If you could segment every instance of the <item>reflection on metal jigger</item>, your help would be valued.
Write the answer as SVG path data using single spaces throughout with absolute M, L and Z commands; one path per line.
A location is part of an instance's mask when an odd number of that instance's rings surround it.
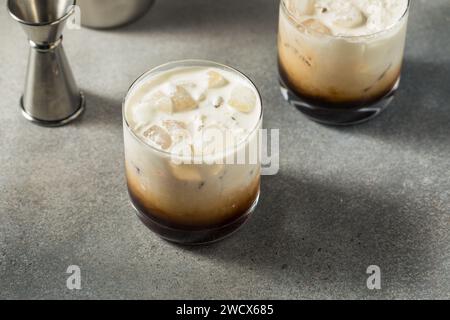
M 31 46 L 24 94 L 21 100 L 22 113 L 29 120 L 39 125 L 52 127 L 65 125 L 77 118 L 83 113 L 85 105 L 85 97 L 78 89 L 62 45 L 62 32 L 68 19 L 74 12 L 75 0 L 8 0 L 8 7 L 10 15 L 21 24 L 27 35 Z

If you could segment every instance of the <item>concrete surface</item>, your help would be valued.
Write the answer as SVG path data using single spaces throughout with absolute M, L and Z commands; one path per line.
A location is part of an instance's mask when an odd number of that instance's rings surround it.
M 194 299 L 212 298 L 229 299 L 252 298 L 302 299 L 331 298 L 450 298 L 450 2 L 446 0 L 413 0 L 403 82 L 395 103 L 380 117 L 365 125 L 340 129 L 321 126 L 308 120 L 282 100 L 277 83 L 276 53 L 277 1 L 261 0 L 238 1 L 164 0 L 158 2 L 151 12 L 138 22 L 123 29 L 106 32 L 87 30 L 65 32 L 65 47 L 78 82 L 88 97 L 88 109 L 82 120 L 61 129 L 46 129 L 32 125 L 23 119 L 18 108 L 26 68 L 28 44 L 20 27 L 8 17 L 3 0 L 0 10 L 0 263 L 0 298 L 67 299 L 95 298 Z M 278 176 L 264 178 L 261 203 L 252 221 L 235 236 L 214 246 L 191 249 L 180 248 L 162 241 L 139 222 L 128 202 L 123 170 L 121 100 L 132 81 L 149 68 L 171 59 L 200 58 L 216 60 L 239 68 L 252 77 L 261 90 L 266 107 L 265 128 L 281 128 L 281 172 Z M 69 265 L 79 265 L 82 271 L 82 291 L 71 291 L 66 288 L 66 270 Z M 366 284 L 368 265 L 379 265 L 382 271 L 382 291 L 368 291 Z

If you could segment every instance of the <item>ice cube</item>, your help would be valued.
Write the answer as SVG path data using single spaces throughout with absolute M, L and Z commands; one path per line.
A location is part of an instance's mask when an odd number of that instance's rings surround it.
M 305 21 L 304 20 L 303 25 L 309 29 L 319 33 L 328 35 L 332 35 L 332 32 L 330 28 L 329 28 L 324 24 L 320 21 L 316 19 L 309 19 Z
M 208 74 L 208 84 L 210 89 L 213 88 L 219 88 L 225 86 L 229 83 L 221 74 L 215 71 L 209 71 Z
M 177 179 L 183 181 L 200 182 L 202 181 L 202 177 L 196 166 L 191 164 L 176 164 L 172 162 L 170 162 L 170 168 L 173 176 Z
M 157 110 L 162 112 L 171 113 L 173 112 L 173 104 L 171 99 L 161 91 L 157 91 L 149 96 L 149 97 L 145 99 L 145 103 L 151 108 L 154 110 Z
M 187 130 L 187 126 L 184 122 L 180 121 L 172 120 L 164 120 L 163 122 L 163 126 L 170 132 L 177 131 L 177 130 L 181 131 L 183 130 Z
M 198 95 L 194 98 L 199 102 L 202 102 L 206 100 L 207 96 L 206 90 L 205 92 L 203 92 L 199 94 L 196 94 Z
M 180 164 L 184 163 L 187 161 L 191 162 L 193 158 L 194 153 L 194 149 L 193 146 L 190 141 L 183 140 L 173 143 L 171 150 L 171 154 L 175 156 L 173 159 L 173 163 Z
M 344 8 L 337 13 L 335 18 L 333 22 L 335 25 L 346 28 L 356 28 L 361 26 L 367 23 L 367 18 L 362 11 L 357 8 L 353 5 L 349 6 L 351 7 L 346 7 L 344 11 Z
M 182 112 L 190 111 L 196 109 L 198 106 L 198 102 L 194 100 L 190 94 L 184 87 L 180 86 L 176 86 L 174 91 L 172 92 L 171 93 L 170 97 L 172 101 L 173 105 L 173 110 L 175 113 Z
M 187 127 L 186 123 L 180 121 L 172 120 L 164 120 L 162 123 L 163 127 L 167 130 L 173 141 L 173 142 L 177 142 L 177 143 L 182 141 L 189 142 L 190 138 L 190 134 Z
M 241 112 L 246 113 L 251 113 L 255 109 L 257 101 L 257 96 L 253 90 L 245 86 L 239 86 L 236 87 L 232 90 L 228 104 L 235 109 Z
M 287 7 L 289 11 L 297 17 L 307 15 L 312 15 L 314 14 L 316 1 L 314 0 L 291 0 L 287 1 Z
M 145 138 L 146 138 L 164 150 L 166 150 L 170 148 L 172 144 L 172 139 L 168 132 L 160 126 L 154 125 L 147 129 L 143 134 Z
M 208 166 L 207 165 L 206 170 L 209 176 L 210 175 L 217 176 L 223 173 L 225 168 L 225 165 L 223 164 L 212 164 Z

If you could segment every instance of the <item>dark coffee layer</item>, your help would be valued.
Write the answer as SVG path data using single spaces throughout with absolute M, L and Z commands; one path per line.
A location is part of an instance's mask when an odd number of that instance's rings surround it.
M 349 99 L 344 96 L 340 96 L 339 93 L 333 92 L 327 96 L 318 94 L 314 92 L 308 92 L 302 89 L 302 85 L 291 80 L 285 67 L 280 59 L 278 64 L 280 77 L 283 83 L 291 93 L 306 103 L 317 108 L 324 109 L 332 109 L 345 111 L 349 111 L 352 109 L 357 109 L 375 104 L 389 95 L 397 85 L 400 77 L 401 70 L 399 69 L 396 77 L 384 87 L 384 89 L 374 96 L 365 95 L 365 92 L 361 92 L 361 96 L 356 99 Z M 379 81 L 383 81 L 385 74 L 380 76 Z
M 235 220 L 221 227 L 200 229 L 178 229 L 173 227 L 169 227 L 156 221 L 151 219 L 149 216 L 142 213 L 137 208 L 137 215 L 144 225 L 164 239 L 182 245 L 196 245 L 212 243 L 223 239 L 237 231 L 249 218 L 252 213 L 257 203 L 256 199 L 253 206 L 244 214 Z
M 231 223 L 237 220 L 248 212 L 255 202 L 259 195 L 260 187 L 260 181 L 259 177 L 243 192 L 237 192 L 232 195 L 225 196 L 218 198 L 213 207 L 209 208 L 204 207 L 200 208 L 195 212 L 183 208 L 179 208 L 176 214 L 162 210 L 158 205 L 156 197 L 147 190 L 143 191 L 135 180 L 133 183 L 133 178 L 128 177 L 128 190 L 133 203 L 140 213 L 146 216 L 150 219 L 166 227 L 181 230 L 200 230 L 221 227 Z M 234 205 L 229 205 L 231 201 Z M 197 200 L 192 199 L 193 203 Z

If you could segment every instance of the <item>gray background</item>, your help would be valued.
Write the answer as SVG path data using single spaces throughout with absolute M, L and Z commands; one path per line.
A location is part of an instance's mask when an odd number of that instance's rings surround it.
M 449 0 L 413 1 L 402 86 L 395 102 L 388 111 L 370 123 L 350 128 L 329 128 L 309 121 L 282 100 L 278 87 L 276 60 L 277 1 L 237 0 L 218 1 L 196 0 L 160 0 L 145 18 L 123 29 L 105 32 L 86 30 L 65 32 L 65 47 L 79 86 L 87 93 L 88 109 L 82 120 L 61 129 L 45 129 L 30 124 L 21 117 L 18 107 L 26 69 L 28 45 L 20 26 L 9 18 L 3 0 L 0 9 L 0 288 L 0 298 L 67 298 L 218 298 L 222 299 L 257 298 L 297 299 L 302 298 L 450 298 L 450 84 L 450 4 Z M 276 176 L 263 178 L 262 198 L 256 214 L 249 224 L 232 238 L 213 246 L 187 249 L 168 244 L 147 230 L 137 219 L 128 201 L 123 172 L 121 101 L 132 81 L 149 68 L 170 60 L 184 58 L 211 59 L 237 67 L 253 78 L 260 89 L 265 103 L 265 128 L 281 128 L 281 172 Z M 72 263 L 82 268 L 82 291 L 73 292 L 65 289 L 66 269 Z M 373 263 L 382 267 L 382 291 L 369 291 L 366 287 L 366 268 Z

